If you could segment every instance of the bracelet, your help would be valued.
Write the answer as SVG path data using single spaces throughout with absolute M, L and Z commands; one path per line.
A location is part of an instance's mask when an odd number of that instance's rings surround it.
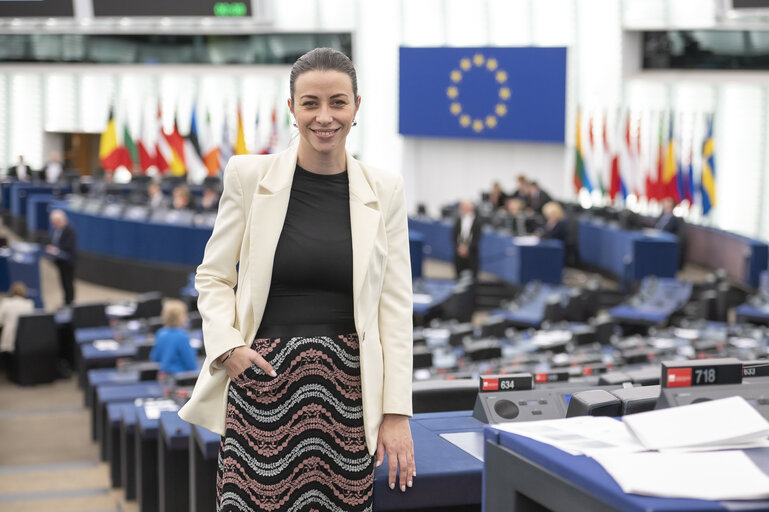
M 220 364 L 222 364 L 226 362 L 232 355 L 236 349 L 237 347 L 231 349 L 226 357 L 222 360 Z

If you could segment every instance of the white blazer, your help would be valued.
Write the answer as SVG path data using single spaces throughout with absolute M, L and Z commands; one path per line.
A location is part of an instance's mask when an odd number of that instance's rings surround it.
M 198 307 L 202 317 L 206 359 L 190 400 L 179 412 L 180 418 L 224 435 L 229 377 L 216 359 L 232 348 L 251 344 L 261 322 L 270 287 L 275 250 L 284 224 L 297 157 L 297 148 L 293 147 L 275 155 L 244 155 L 231 158 L 224 172 L 224 189 L 212 235 L 207 244 L 202 264 L 198 267 L 195 284 L 199 293 Z M 351 231 L 353 251 L 353 290 L 355 327 L 359 337 L 364 429 L 370 455 L 376 451 L 378 431 L 384 413 L 412 416 L 412 290 L 407 221 L 402 177 L 363 165 L 347 154 L 347 170 L 349 182 Z

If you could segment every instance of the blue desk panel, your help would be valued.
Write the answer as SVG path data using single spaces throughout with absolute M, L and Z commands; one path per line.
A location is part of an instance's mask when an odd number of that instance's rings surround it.
M 57 185 L 40 185 L 23 182 L 13 182 L 10 186 L 10 212 L 15 217 L 27 217 L 28 199 L 31 195 L 40 194 L 47 194 L 52 195 L 56 192 L 67 193 L 71 188 Z
M 387 459 L 375 472 L 374 495 L 374 509 L 379 511 L 481 504 L 482 462 L 443 438 L 439 434 L 453 432 L 483 432 L 483 424 L 472 418 L 471 411 L 455 412 L 415 414 L 410 420 L 415 453 L 417 476 L 414 480 L 414 487 L 403 493 L 398 489 L 390 490 L 387 482 L 388 472 Z M 219 448 L 220 436 L 200 427 L 194 426 L 192 432 L 198 449 L 202 451 L 204 459 L 215 463 Z
M 651 497 L 625 493 L 608 473 L 595 460 L 583 455 L 577 456 L 566 453 L 550 445 L 524 437 L 486 427 L 484 434 L 486 439 L 509 449 L 532 462 L 578 486 L 607 503 L 624 511 L 633 512 L 676 511 L 690 511 L 695 512 L 737 510 L 769 510 L 769 501 L 739 502 L 738 508 L 732 509 L 720 502 L 703 500 Z
M 50 227 L 49 216 L 49 206 L 53 198 L 52 194 L 30 194 L 28 198 L 27 217 L 27 226 L 28 232 L 32 234 L 37 233 L 44 233 L 48 232 Z
M 552 284 L 561 284 L 564 262 L 564 245 L 558 240 L 542 240 L 535 244 L 521 243 L 505 233 L 500 233 L 484 228 L 479 247 L 480 270 L 488 272 L 512 284 L 523 284 L 535 280 Z M 433 220 L 425 218 L 409 218 L 409 230 L 422 235 L 425 240 L 424 253 L 426 257 L 449 262 L 454 262 L 454 246 L 451 236 L 453 222 L 449 220 Z
M 647 276 L 654 275 L 660 277 L 675 277 L 678 266 L 678 242 L 675 236 L 666 232 L 638 231 L 627 231 L 611 225 L 585 220 L 579 222 L 578 249 L 581 262 L 611 273 L 624 283 L 638 281 Z

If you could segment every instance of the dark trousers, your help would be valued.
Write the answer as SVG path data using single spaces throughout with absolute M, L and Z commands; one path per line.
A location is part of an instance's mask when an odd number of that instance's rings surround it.
M 465 270 L 470 270 L 474 278 L 477 277 L 478 269 L 478 255 L 471 252 L 469 257 L 465 258 L 458 256 L 460 255 L 455 254 L 455 265 L 456 277 L 459 278 L 460 274 Z
M 61 284 L 64 294 L 64 300 L 65 304 L 71 304 L 74 300 L 74 266 L 71 262 L 63 260 L 57 260 L 56 263 L 59 271 Z

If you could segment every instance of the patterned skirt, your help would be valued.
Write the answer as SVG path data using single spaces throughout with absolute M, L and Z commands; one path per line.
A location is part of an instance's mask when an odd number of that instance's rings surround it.
M 327 511 L 352 512 L 372 510 L 374 471 L 373 458 L 369 455 L 363 428 L 359 350 L 357 334 L 352 335 L 256 339 L 252 347 L 274 367 L 278 377 L 272 378 L 254 365 L 233 380 L 229 386 L 225 436 L 221 440 L 217 477 L 217 511 Z

